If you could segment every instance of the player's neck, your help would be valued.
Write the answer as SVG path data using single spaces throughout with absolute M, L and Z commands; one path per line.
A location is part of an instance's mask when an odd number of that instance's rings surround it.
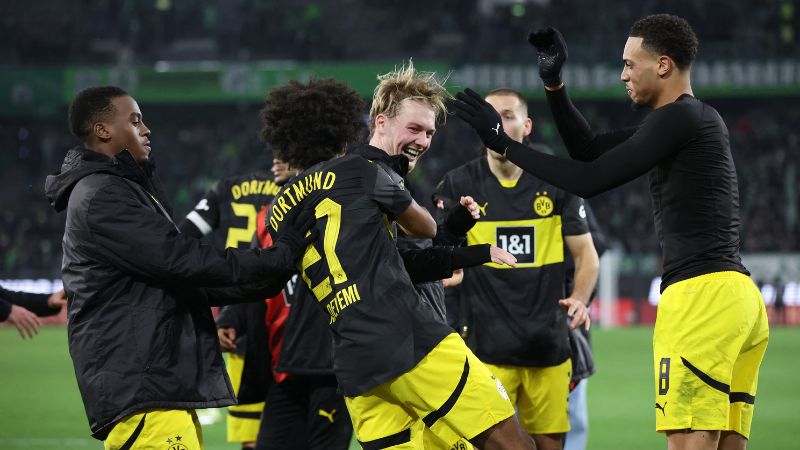
M 370 139 L 368 143 L 369 145 L 378 149 L 390 155 L 391 155 L 390 151 L 386 149 L 392 148 L 388 144 L 375 133 Z
M 675 80 L 675 82 L 665 86 L 652 109 L 657 109 L 668 104 L 676 101 L 682 94 L 688 94 L 694 97 L 688 74 Z
M 520 178 L 523 172 L 521 168 L 504 158 L 500 159 L 496 158 L 488 154 L 486 156 L 490 171 L 497 179 L 505 181 L 514 181 Z M 489 153 L 491 150 L 487 150 Z

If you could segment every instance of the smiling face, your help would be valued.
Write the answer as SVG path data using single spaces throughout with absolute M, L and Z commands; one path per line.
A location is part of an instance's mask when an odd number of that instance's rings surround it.
M 103 122 L 95 124 L 95 132 L 105 148 L 104 154 L 112 156 L 124 150 L 128 150 L 137 162 L 147 161 L 151 152 L 149 137 L 151 133 L 150 129 L 143 123 L 141 111 L 136 101 L 131 96 L 120 96 L 112 99 L 113 111 Z
M 436 130 L 436 115 L 433 108 L 422 102 L 411 99 L 405 99 L 400 105 L 394 117 L 389 117 L 384 114 L 378 114 L 375 119 L 375 131 L 370 144 L 383 150 L 388 154 L 393 156 L 402 154 L 409 159 L 409 172 L 414 168 L 417 162 L 428 149 L 430 145 L 432 137 Z
M 621 75 L 621 79 L 625 84 L 627 93 L 636 106 L 652 106 L 657 100 L 662 88 L 661 78 L 658 73 L 664 70 L 662 58 L 642 47 L 643 37 L 629 37 L 623 51 L 623 60 L 624 66 Z

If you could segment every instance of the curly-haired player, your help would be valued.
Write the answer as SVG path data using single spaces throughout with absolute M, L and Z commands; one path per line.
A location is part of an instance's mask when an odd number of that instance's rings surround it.
M 621 78 L 634 105 L 653 109 L 638 127 L 596 134 L 571 102 L 559 74 L 568 54 L 562 36 L 553 28 L 532 33 L 528 40 L 537 48 L 540 73 L 559 132 L 574 162 L 527 150 L 505 135 L 497 112 L 473 92 L 459 93 L 458 114 L 474 127 L 488 148 L 500 153 L 519 166 L 546 181 L 584 197 L 596 195 L 648 173 L 657 235 L 663 250 L 664 268 L 661 297 L 654 334 L 655 401 L 656 429 L 667 434 L 669 449 L 745 449 L 750 432 L 759 368 L 767 345 L 769 331 L 764 303 L 740 257 L 738 184 L 726 126 L 715 108 L 693 97 L 689 74 L 698 46 L 696 35 L 684 19 L 665 13 L 645 17 L 633 25 L 622 54 L 623 65 Z
M 354 91 L 332 79 L 312 80 L 305 84 L 294 82 L 270 92 L 262 116 L 263 124 L 262 137 L 291 165 L 304 171 L 285 185 L 271 207 L 268 221 L 275 237 L 279 238 L 293 217 L 305 210 L 314 210 L 320 235 L 307 249 L 301 265 L 301 276 L 327 315 L 335 339 L 334 369 L 359 441 L 365 449 L 422 447 L 423 427 L 440 434 L 445 442 L 453 442 L 464 436 L 484 449 L 532 449 L 536 447 L 517 422 L 503 387 L 426 302 L 420 302 L 398 252 L 389 225 L 394 220 L 413 236 L 433 238 L 437 224 L 426 210 L 417 204 L 405 189 L 393 181 L 379 165 L 357 155 L 342 156 L 347 145 L 354 142 L 361 132 L 363 103 Z

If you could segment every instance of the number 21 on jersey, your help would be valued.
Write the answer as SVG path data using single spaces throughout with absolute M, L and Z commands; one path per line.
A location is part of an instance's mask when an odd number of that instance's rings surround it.
M 327 266 L 327 274 L 322 281 L 314 285 L 305 271 L 312 265 L 323 259 L 314 244 L 309 245 L 301 261 L 303 279 L 312 290 L 318 301 L 325 299 L 333 290 L 333 285 L 346 282 L 348 278 L 335 251 L 341 225 L 342 208 L 340 204 L 329 198 L 324 198 L 315 208 L 315 218 L 327 217 L 323 238 L 323 249 Z

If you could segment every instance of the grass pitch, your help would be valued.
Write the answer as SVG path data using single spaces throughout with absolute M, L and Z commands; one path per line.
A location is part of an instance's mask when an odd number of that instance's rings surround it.
M 67 348 L 65 327 L 46 327 L 32 340 L 22 341 L 14 328 L 0 327 L 0 438 L 0 449 L 9 450 L 101 449 L 103 444 L 91 438 Z M 588 448 L 592 450 L 649 449 L 666 449 L 665 438 L 654 431 L 655 412 L 654 408 L 651 346 L 652 328 L 629 328 L 612 330 L 593 330 L 592 336 L 598 372 L 589 380 L 590 438 Z M 800 401 L 800 329 L 774 327 L 771 331 L 770 344 L 762 367 L 754 421 L 749 450 L 785 450 L 800 449 L 800 426 L 796 425 Z M 205 450 L 238 450 L 237 445 L 225 443 L 224 411 L 219 421 L 204 427 Z

